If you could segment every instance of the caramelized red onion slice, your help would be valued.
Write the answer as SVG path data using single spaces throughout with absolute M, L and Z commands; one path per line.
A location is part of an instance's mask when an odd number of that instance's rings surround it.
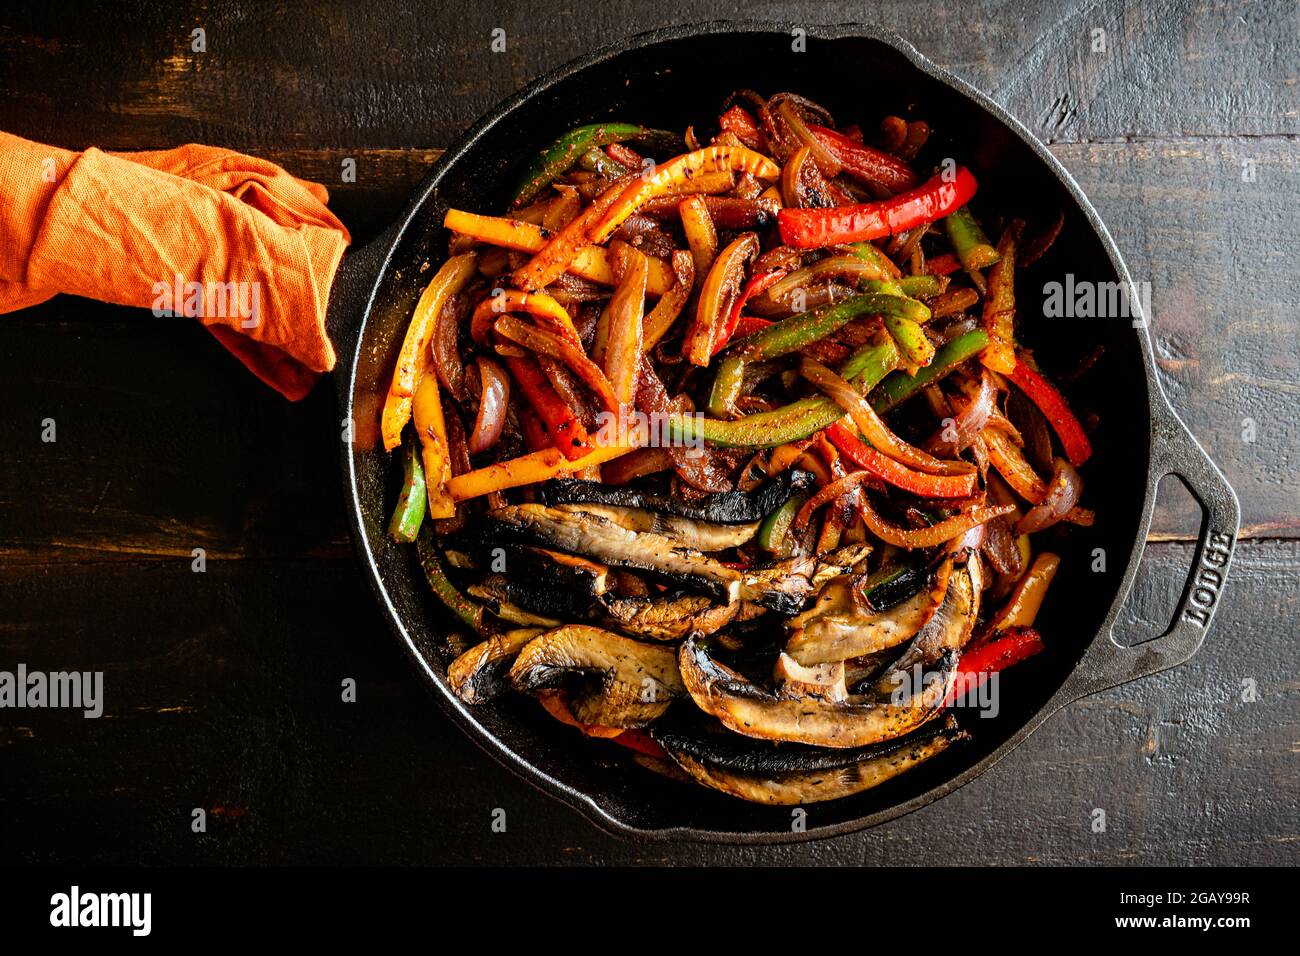
M 1031 509 L 1016 525 L 1016 532 L 1020 534 L 1032 534 L 1059 522 L 1075 507 L 1082 493 L 1082 480 L 1077 470 L 1063 458 L 1058 457 L 1054 461 L 1052 477 L 1048 483 L 1048 491 L 1042 501 Z
M 964 535 L 973 528 L 1001 515 L 1010 513 L 1014 506 L 982 506 L 952 517 L 926 528 L 916 529 L 904 529 L 887 521 L 875 509 L 865 494 L 858 499 L 858 511 L 869 531 L 882 541 L 909 549 L 936 547 Z
M 499 439 L 505 425 L 510 396 L 509 376 L 499 364 L 486 356 L 481 355 L 475 358 L 481 384 L 479 407 L 473 431 L 467 443 L 470 454 L 478 454 L 492 447 Z
M 981 432 L 995 410 L 997 393 L 996 387 L 988 373 L 984 370 L 973 395 L 968 394 L 968 402 L 953 419 L 950 425 L 946 424 L 926 445 L 926 449 L 934 454 L 955 457 L 969 446 Z

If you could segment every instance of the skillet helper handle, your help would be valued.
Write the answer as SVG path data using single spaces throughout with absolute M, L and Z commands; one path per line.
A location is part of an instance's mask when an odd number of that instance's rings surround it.
M 1200 504 L 1205 516 L 1192 565 L 1172 622 L 1162 635 L 1129 647 L 1115 643 L 1113 621 L 1105 641 L 1097 641 L 1076 670 L 1077 680 L 1070 688 L 1072 700 L 1180 665 L 1192 657 L 1204 641 L 1226 581 L 1239 530 L 1240 510 L 1235 494 L 1225 478 L 1167 403 L 1161 400 L 1162 409 L 1153 424 L 1152 443 L 1154 461 L 1147 496 L 1153 501 L 1160 480 L 1170 474 L 1180 477 Z

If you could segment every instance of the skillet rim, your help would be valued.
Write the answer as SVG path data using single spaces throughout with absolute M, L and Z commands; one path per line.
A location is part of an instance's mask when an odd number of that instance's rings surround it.
M 1076 691 L 1092 653 L 1102 642 L 1113 644 L 1112 628 L 1127 599 L 1138 570 L 1156 498 L 1156 484 L 1149 479 L 1156 466 L 1149 453 L 1145 495 L 1137 530 L 1115 596 L 1098 632 L 1082 649 L 1078 662 L 1047 701 L 983 759 L 911 799 L 853 819 L 810 828 L 805 831 L 728 831 L 679 826 L 651 829 L 630 824 L 611 813 L 593 797 L 543 772 L 487 728 L 445 685 L 444 679 L 418 649 L 388 591 L 364 527 L 354 445 L 345 441 L 342 467 L 350 500 L 349 525 L 373 587 L 408 655 L 423 673 L 440 704 L 481 749 L 531 785 L 575 809 L 598 828 L 613 835 L 648 842 L 702 842 L 737 845 L 785 845 L 841 836 L 889 822 L 937 801 L 977 778 L 1017 747 L 1059 708 L 1083 695 Z M 646 46 L 716 34 L 774 33 L 789 37 L 795 28 L 819 40 L 863 39 L 883 43 L 902 55 L 914 68 L 965 97 L 1019 139 L 1062 185 L 1098 238 L 1119 281 L 1131 286 L 1133 280 L 1107 227 L 1071 174 L 1040 140 L 996 101 L 953 73 L 929 60 L 901 36 L 865 23 L 797 24 L 787 20 L 707 20 L 638 33 L 556 67 L 497 104 L 479 119 L 438 158 L 396 223 L 352 256 L 354 270 L 363 271 L 360 317 L 350 331 L 346 374 L 335 373 L 344 418 L 352 420 L 358 366 L 373 307 L 401 240 L 444 176 L 486 133 L 544 90 L 595 65 Z M 1135 326 L 1147 393 L 1148 449 L 1158 423 L 1171 420 L 1182 426 L 1157 379 L 1147 320 Z

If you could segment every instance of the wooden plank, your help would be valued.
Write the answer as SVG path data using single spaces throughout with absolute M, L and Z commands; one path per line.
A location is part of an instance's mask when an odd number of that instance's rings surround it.
M 388 147 L 448 143 L 488 108 L 546 70 L 618 39 L 657 27 L 715 19 L 720 12 L 713 0 L 671 0 L 651 5 L 625 0 L 597 3 L 551 0 L 509 10 L 464 1 L 434 5 L 405 0 L 375 7 L 335 0 L 310 6 L 245 3 L 132 4 L 86 9 L 69 18 L 58 4 L 10 5 L 0 16 L 0 88 L 6 89 L 5 128 L 13 133 L 70 147 L 147 148 L 193 140 L 237 147 L 328 143 Z M 1058 140 L 1145 136 L 1293 134 L 1300 130 L 1293 90 L 1299 47 L 1296 6 L 1288 0 L 1127 3 L 1120 0 L 1007 4 L 989 0 L 951 0 L 925 5 L 897 0 L 867 9 L 861 3 L 800 1 L 744 8 L 744 16 L 772 16 L 795 25 L 868 19 L 907 38 L 925 53 L 992 93 L 1039 133 Z M 505 30 L 506 50 L 492 53 L 493 29 Z M 1105 30 L 1107 51 L 1091 52 L 1095 29 Z M 205 53 L 192 50 L 194 29 L 204 29 Z M 737 86 L 771 82 L 758 73 L 737 79 Z
M 54 711 L 5 711 L 0 720 L 0 859 L 39 862 L 253 862 L 722 863 L 996 864 L 1029 862 L 1109 864 L 1296 863 L 1300 844 L 1295 808 L 1300 649 L 1288 631 L 1300 608 L 1293 582 L 1300 571 L 1300 542 L 1258 542 L 1242 545 L 1214 628 L 1200 653 L 1183 667 L 1068 706 L 990 773 L 932 807 L 868 833 L 826 843 L 769 849 L 636 845 L 604 836 L 491 761 L 439 714 L 388 631 L 358 570 L 348 563 L 286 560 L 212 561 L 206 574 L 194 574 L 183 561 L 164 567 L 124 563 L 22 569 L 8 578 L 25 613 L 0 617 L 0 660 L 47 669 L 74 667 L 105 670 L 106 715 L 97 721 Z M 1154 546 L 1130 603 L 1129 620 L 1154 626 L 1166 620 L 1192 552 L 1185 544 Z M 209 831 L 197 836 L 188 828 L 192 807 L 209 810 Z M 341 680 L 357 680 L 357 704 L 341 703 Z M 507 810 L 507 833 L 489 831 L 496 807 Z M 1107 832 L 1091 832 L 1093 809 L 1106 810 Z M 1257 703 L 1240 699 L 1247 677 L 1258 685 Z M 142 601 L 141 575 L 159 600 Z

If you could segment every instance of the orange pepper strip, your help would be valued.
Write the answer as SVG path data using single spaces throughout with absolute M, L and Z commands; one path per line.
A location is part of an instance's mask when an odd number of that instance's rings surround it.
M 581 348 L 581 340 L 567 311 L 552 297 L 544 293 L 531 293 L 514 290 L 503 290 L 480 301 L 471 318 L 471 335 L 478 344 L 487 344 L 486 333 L 494 321 L 507 312 L 523 312 L 542 320 L 539 324 L 549 328 Z
M 454 517 L 455 505 L 445 487 L 451 476 L 451 456 L 444 415 L 442 409 L 437 376 L 427 372 L 420 380 L 413 398 L 414 425 L 422 448 L 422 461 L 425 473 L 428 504 L 428 517 L 437 519 Z
M 603 243 L 621 224 L 644 204 L 657 196 L 664 195 L 703 174 L 726 170 L 749 174 L 757 178 L 775 180 L 780 176 L 781 168 L 770 159 L 746 147 L 717 145 L 707 147 L 675 158 L 660 166 L 649 176 L 644 175 L 626 186 L 611 204 L 604 208 L 587 230 L 587 238 L 593 243 Z
M 579 471 L 588 467 L 610 461 L 635 450 L 633 445 L 595 446 L 585 457 L 574 460 L 566 459 L 557 448 L 548 448 L 453 477 L 446 485 L 454 501 L 461 501 L 507 489 L 540 482 Z
M 493 245 L 525 252 L 538 253 L 546 246 L 551 234 L 540 226 L 508 218 L 487 216 L 451 209 L 445 214 L 443 226 L 451 231 Z M 568 266 L 568 271 L 580 277 L 602 285 L 615 286 L 617 281 L 606 250 L 600 247 L 588 246 L 578 252 Z M 673 285 L 673 272 L 664 261 L 655 257 L 649 257 L 647 293 L 658 298 Z
M 552 283 L 569 268 L 579 253 L 593 245 L 587 238 L 588 231 L 619 198 L 624 180 L 620 180 L 595 199 L 590 205 L 547 241 L 544 247 L 535 254 L 532 259 L 514 272 L 512 280 L 517 287 L 530 291 L 537 291 Z
M 999 260 L 989 270 L 981 324 L 989 338 L 989 343 L 981 353 L 981 362 L 988 368 L 1005 375 L 1013 375 L 1017 364 L 1013 328 L 1015 312 L 1014 276 L 1019 228 L 1014 223 L 1002 233 L 997 249 Z
M 438 271 L 423 292 L 409 324 L 396 364 L 382 414 L 381 433 L 386 451 L 390 451 L 401 443 L 401 433 L 412 412 L 412 399 L 421 376 L 429 363 L 430 341 L 436 325 L 437 316 L 448 299 L 463 288 L 477 265 L 477 255 L 469 253 L 448 260 Z

